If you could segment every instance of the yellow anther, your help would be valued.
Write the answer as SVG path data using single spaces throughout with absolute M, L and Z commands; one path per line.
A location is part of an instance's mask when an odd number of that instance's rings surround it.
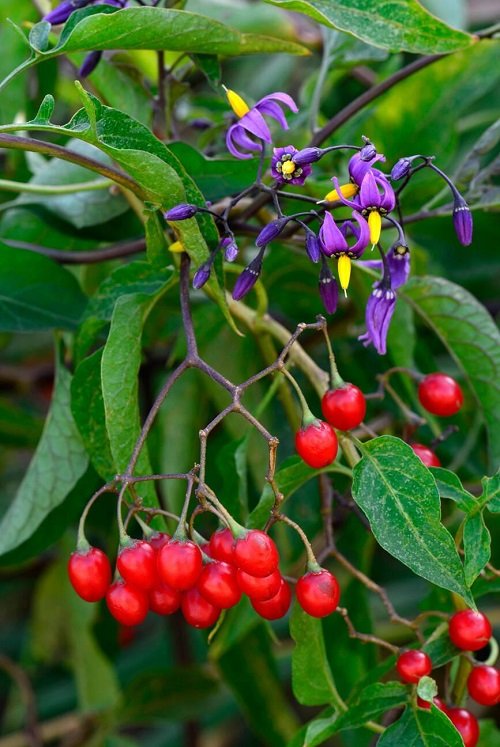
M 282 173 L 289 175 L 294 173 L 294 172 L 296 168 L 296 164 L 292 161 L 294 160 L 287 160 L 289 161 L 284 161 L 282 164 Z
M 250 108 L 241 96 L 234 91 L 223 86 L 225 92 L 229 103 L 233 111 L 238 118 L 242 118 L 246 114 L 249 112 Z
M 177 242 L 172 243 L 168 248 L 170 252 L 175 253 L 181 253 L 184 251 L 184 247 L 180 241 L 175 241 Z
M 380 213 L 376 210 L 372 210 L 369 214 L 368 219 L 368 224 L 370 232 L 370 240 L 373 246 L 374 245 L 378 244 L 380 238 L 382 221 Z
M 345 184 L 340 187 L 340 193 L 344 198 L 349 199 L 355 196 L 359 190 L 359 186 L 351 182 L 346 184 Z M 337 201 L 340 199 L 337 190 L 332 190 L 325 196 L 324 201 L 331 202 Z
M 338 272 L 340 284 L 346 296 L 347 296 L 347 289 L 349 285 L 351 272 L 351 259 L 345 254 L 341 254 L 338 259 Z

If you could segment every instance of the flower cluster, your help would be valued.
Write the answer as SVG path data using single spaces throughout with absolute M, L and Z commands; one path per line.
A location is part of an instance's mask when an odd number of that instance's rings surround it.
M 178 205 L 165 214 L 166 221 L 173 222 L 193 218 L 199 211 L 211 213 L 222 228 L 222 237 L 218 247 L 194 274 L 193 285 L 199 289 L 209 280 L 213 263 L 218 252 L 222 250 L 227 261 L 233 261 L 239 252 L 229 221 L 231 210 L 243 197 L 261 192 L 267 194 L 272 201 L 277 215 L 259 231 L 255 241 L 257 252 L 238 277 L 233 290 L 233 299 L 239 300 L 249 293 L 261 275 L 265 253 L 269 245 L 279 237 L 286 241 L 297 229 L 305 231 L 305 252 L 313 263 L 320 263 L 319 292 L 326 311 L 333 314 L 338 306 L 338 284 L 347 296 L 353 261 L 361 261 L 364 266 L 381 273 L 374 285 L 366 306 L 366 332 L 358 338 L 366 345 L 372 345 L 380 355 L 385 354 L 387 337 L 397 298 L 397 290 L 407 281 L 410 270 L 410 253 L 401 218 L 399 196 L 413 174 L 427 166 L 445 180 L 453 195 L 453 224 L 459 241 L 465 246 L 472 242 L 472 219 L 469 207 L 449 177 L 433 163 L 433 157 L 419 155 L 405 156 L 397 161 L 389 174 L 379 168 L 386 160 L 368 138 L 363 138 L 363 145 L 335 145 L 324 148 L 314 147 L 297 148 L 293 144 L 273 148 L 270 165 L 271 184 L 264 182 L 266 146 L 273 143 L 271 131 L 265 117 L 272 119 L 285 131 L 288 127 L 283 105 L 295 113 L 299 109 L 287 93 L 275 92 L 264 97 L 251 107 L 234 91 L 225 88 L 226 96 L 237 120 L 231 124 L 226 134 L 226 144 L 230 154 L 239 159 L 247 159 L 259 154 L 259 165 L 255 183 L 231 199 L 222 214 L 206 206 Z M 338 150 L 355 151 L 347 165 L 348 178 L 342 181 L 336 175 L 331 178 L 333 189 L 311 209 L 290 215 L 284 213 L 280 201 L 288 197 L 310 203 L 311 197 L 283 191 L 289 185 L 302 186 L 312 174 L 312 165 L 329 153 Z M 387 249 L 381 243 L 382 231 L 388 227 L 397 232 L 397 239 Z M 335 218 L 332 213 L 347 208 L 351 211 L 349 217 Z M 377 251 L 377 257 L 361 260 L 368 248 Z M 336 270 L 338 282 L 332 270 L 332 261 Z M 397 207 L 399 220 L 392 215 Z

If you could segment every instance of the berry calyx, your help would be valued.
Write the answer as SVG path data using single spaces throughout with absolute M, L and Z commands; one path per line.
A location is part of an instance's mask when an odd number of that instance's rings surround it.
M 171 615 L 179 609 L 181 602 L 181 593 L 164 583 L 160 583 L 149 591 L 149 606 L 152 611 L 159 615 Z
M 234 545 L 235 541 L 232 532 L 228 527 L 223 529 L 220 529 L 213 533 L 208 544 L 208 553 L 211 558 L 230 564 L 234 562 Z
M 177 590 L 184 591 L 193 587 L 201 573 L 203 565 L 202 558 L 202 554 L 199 547 L 193 542 L 189 540 L 181 540 L 173 539 L 160 549 L 157 558 L 157 568 L 161 580 L 168 585 Z
M 83 599 L 88 602 L 96 602 L 104 598 L 111 583 L 111 566 L 108 558 L 103 551 L 94 547 L 90 547 L 86 550 L 82 551 L 78 550 L 71 555 L 68 564 L 68 572 L 70 583 L 77 594 Z
M 136 540 L 131 544 L 124 547 L 120 550 L 117 560 L 117 568 L 121 576 L 127 583 L 145 590 L 151 589 L 155 584 L 157 579 L 156 572 L 156 556 L 155 551 L 151 545 L 147 541 L 141 540 Z
M 234 562 L 240 569 L 253 576 L 260 577 L 264 577 L 269 575 L 277 569 L 279 561 L 279 555 L 278 550 L 273 540 L 264 532 L 260 530 L 249 530 L 236 540 L 234 548 Z
M 236 605 L 241 599 L 242 592 L 237 582 L 236 573 L 234 566 L 218 561 L 206 563 L 197 582 L 197 587 L 202 596 L 212 604 L 220 609 L 227 609 Z
M 264 601 L 260 601 L 255 599 L 250 600 L 253 608 L 262 618 L 269 620 L 274 620 L 283 617 L 287 612 L 291 603 L 291 594 L 290 587 L 284 579 L 281 579 L 280 589 L 277 594 L 268 600 Z
M 439 459 L 435 453 L 428 447 L 422 444 L 416 443 L 411 443 L 410 445 L 415 454 L 419 457 L 425 466 L 430 467 L 440 467 L 441 463 Z
M 252 599 L 258 601 L 266 601 L 277 594 L 281 585 L 281 575 L 278 569 L 268 576 L 262 577 L 256 577 L 238 568 L 236 575 L 237 581 L 240 589 Z
M 430 658 L 425 652 L 418 650 L 409 650 L 402 653 L 398 658 L 396 664 L 397 671 L 404 682 L 411 684 L 416 684 L 424 676 L 428 676 L 432 670 L 432 663 Z
M 106 595 L 106 603 L 111 614 L 116 620 L 124 625 L 129 626 L 137 625 L 144 621 L 148 611 L 148 595 L 142 590 L 129 584 L 122 580 L 115 582 L 110 586 Z
M 446 714 L 457 730 L 462 738 L 465 747 L 475 747 L 479 739 L 479 727 L 476 717 L 465 709 L 459 708 L 449 708 L 446 712 Z
M 304 426 L 295 434 L 295 444 L 296 450 L 299 455 L 310 467 L 318 469 L 327 466 L 333 462 L 337 456 L 338 446 L 337 437 L 334 430 L 330 424 L 316 419 L 311 423 Z
M 210 627 L 216 622 L 220 614 L 220 609 L 211 604 L 207 599 L 201 595 L 197 588 L 192 588 L 185 592 L 182 597 L 181 608 L 186 622 L 192 626 L 199 629 Z
M 339 388 L 327 391 L 323 396 L 321 405 L 323 414 L 326 420 L 334 427 L 344 431 L 350 430 L 360 425 L 364 418 L 366 413 L 366 401 L 362 392 L 358 387 L 351 383 L 347 383 Z
M 447 417 L 454 415 L 461 409 L 463 402 L 463 393 L 458 383 L 450 376 L 440 373 L 433 373 L 426 376 L 420 383 L 418 389 L 418 395 L 421 405 L 430 413 L 438 416 Z
M 486 645 L 491 637 L 492 633 L 492 627 L 487 617 L 483 613 L 469 609 L 459 611 L 452 616 L 449 622 L 449 636 L 452 642 L 457 648 L 468 651 L 477 651 Z
M 319 568 L 318 570 L 310 571 L 299 579 L 296 586 L 296 594 L 298 602 L 305 612 L 311 616 L 321 618 L 333 613 L 337 608 L 340 596 L 340 591 L 338 582 L 334 575 L 327 570 Z
M 155 532 L 149 536 L 147 540 L 154 550 L 157 552 L 166 544 L 170 541 L 171 537 L 168 533 L 159 532 Z
M 471 672 L 467 681 L 467 686 L 469 694 L 477 703 L 487 706 L 493 706 L 500 702 L 500 671 L 493 666 L 483 665 L 475 667 Z

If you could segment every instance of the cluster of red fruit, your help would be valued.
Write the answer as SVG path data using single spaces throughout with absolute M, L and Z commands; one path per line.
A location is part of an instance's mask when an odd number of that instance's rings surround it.
M 492 629 L 488 618 L 482 613 L 470 609 L 457 612 L 451 618 L 449 624 L 449 635 L 452 642 L 457 648 L 466 651 L 477 651 L 487 645 L 491 637 Z M 487 706 L 497 705 L 500 701 L 500 671 L 493 666 L 477 665 L 472 670 L 467 681 L 467 686 L 470 697 L 478 703 Z M 479 725 L 474 715 L 464 708 L 448 707 L 440 698 L 436 697 L 433 700 L 434 705 L 446 714 L 459 732 L 466 747 L 475 747 L 479 738 Z M 417 684 L 421 678 L 430 674 L 432 670 L 431 658 L 422 650 L 409 650 L 402 653 L 398 658 L 396 666 L 402 680 L 410 684 Z M 431 703 L 418 697 L 418 705 L 429 710 Z
M 220 529 L 211 536 L 210 541 L 201 547 L 189 539 L 172 537 L 163 533 L 152 534 L 147 540 L 132 540 L 119 551 L 116 565 L 119 578 L 111 584 L 111 564 L 105 553 L 94 547 L 78 550 L 71 555 L 68 566 L 69 579 L 77 594 L 87 602 L 97 602 L 105 597 L 110 613 L 122 624 L 132 626 L 143 622 L 149 610 L 161 615 L 169 615 L 181 609 L 187 623 L 197 628 L 208 628 L 216 622 L 222 610 L 229 609 L 239 602 L 243 593 L 247 594 L 255 611 L 265 619 L 274 620 L 285 615 L 291 604 L 291 589 L 278 569 L 279 555 L 275 542 L 264 532 L 259 530 L 243 530 L 235 539 L 230 529 Z M 297 581 L 296 594 L 300 606 L 311 616 L 324 617 L 336 610 L 340 594 L 337 579 L 327 570 L 310 563 L 307 572 Z
M 346 383 L 336 389 L 328 390 L 323 396 L 321 405 L 323 415 L 327 422 L 316 419 L 304 423 L 302 428 L 296 433 L 295 444 L 297 452 L 308 465 L 317 469 L 328 466 L 335 460 L 338 449 L 338 442 L 334 428 L 343 431 L 351 430 L 361 425 L 366 413 L 366 400 L 361 390 L 352 383 Z M 420 403 L 429 413 L 443 417 L 448 417 L 458 413 L 463 403 L 463 394 L 459 385 L 453 378 L 441 373 L 433 373 L 424 377 L 418 386 L 418 395 Z M 426 466 L 441 466 L 440 460 L 430 448 L 422 444 L 412 442 L 411 447 Z

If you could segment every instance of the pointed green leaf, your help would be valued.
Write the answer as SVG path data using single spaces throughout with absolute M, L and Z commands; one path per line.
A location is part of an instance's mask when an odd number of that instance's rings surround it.
M 477 508 L 478 502 L 476 498 L 470 493 L 464 489 L 460 480 L 456 474 L 449 470 L 439 467 L 431 467 L 430 470 L 436 480 L 436 484 L 441 498 L 452 499 L 463 512 L 469 513 Z
M 464 567 L 466 583 L 470 587 L 490 559 L 491 555 L 491 537 L 488 529 L 484 521 L 483 512 L 478 512 L 473 515 L 466 518 L 463 531 L 463 545 L 465 556 Z
M 457 730 L 445 714 L 432 705 L 430 710 L 406 708 L 400 719 L 386 730 L 377 743 L 377 747 L 416 747 L 463 747 L 463 742 Z
M 479 500 L 482 505 L 486 505 L 491 512 L 494 513 L 500 512 L 500 470 L 496 474 L 491 477 L 485 477 L 482 481 L 483 492 Z
M 383 683 L 375 683 L 366 687 L 355 701 L 348 704 L 348 711 L 339 717 L 335 724 L 335 732 L 361 725 L 369 721 L 377 718 L 388 710 L 401 706 L 408 702 L 409 690 L 404 684 L 397 682 L 387 682 Z

